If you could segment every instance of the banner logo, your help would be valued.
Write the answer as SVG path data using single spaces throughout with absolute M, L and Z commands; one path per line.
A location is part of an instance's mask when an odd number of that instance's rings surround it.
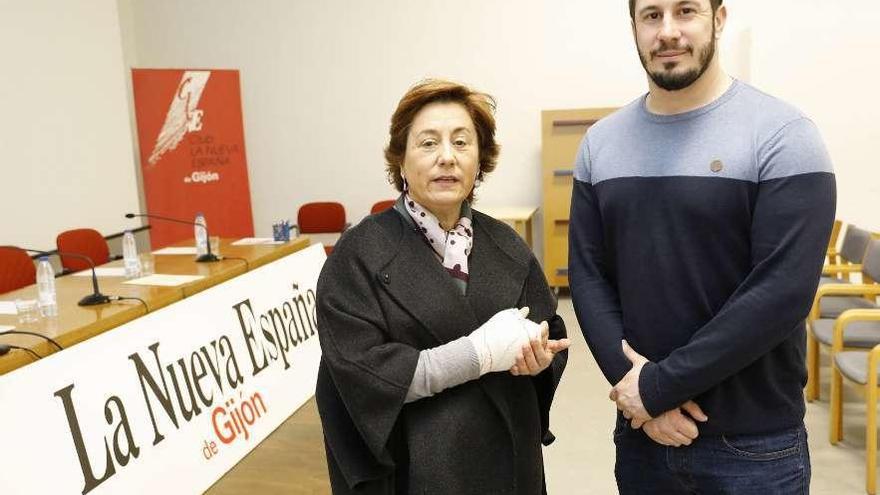
M 193 132 L 201 130 L 204 111 L 197 108 L 201 96 L 210 75 L 210 71 L 185 71 L 178 86 L 166 116 L 164 124 L 157 138 L 152 152 L 148 160 L 149 165 L 155 165 L 164 153 L 175 149 L 188 132 Z

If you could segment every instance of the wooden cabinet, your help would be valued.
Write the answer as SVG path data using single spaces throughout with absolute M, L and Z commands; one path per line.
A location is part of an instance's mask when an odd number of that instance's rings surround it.
M 617 108 L 595 108 L 591 109 L 550 110 L 542 111 L 542 157 L 544 272 L 550 286 L 556 288 L 568 286 L 568 225 L 573 182 L 574 163 L 577 151 L 583 137 L 589 127 L 601 118 L 613 112 Z

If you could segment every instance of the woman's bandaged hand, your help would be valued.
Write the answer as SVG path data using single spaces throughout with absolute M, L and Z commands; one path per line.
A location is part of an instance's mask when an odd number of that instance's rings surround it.
M 523 344 L 527 344 L 532 338 L 540 338 L 541 329 L 538 324 L 526 319 L 528 307 L 518 309 L 512 308 L 500 311 L 468 336 L 474 346 L 480 362 L 480 375 L 490 372 L 506 371 L 514 365 L 520 349 Z

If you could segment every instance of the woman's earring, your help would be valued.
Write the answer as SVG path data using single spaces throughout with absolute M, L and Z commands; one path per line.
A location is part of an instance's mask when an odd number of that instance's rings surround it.
M 401 176 L 403 184 L 403 186 L 402 187 L 404 192 L 408 191 L 408 185 L 406 180 L 404 176 L 402 174 Z

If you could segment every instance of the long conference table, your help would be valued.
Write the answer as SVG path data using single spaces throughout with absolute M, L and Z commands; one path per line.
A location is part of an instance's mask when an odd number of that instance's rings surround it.
M 52 338 L 65 348 L 76 344 L 154 311 L 307 247 L 310 243 L 309 237 L 302 236 L 280 245 L 232 245 L 233 239 L 221 239 L 220 252 L 224 259 L 211 263 L 196 263 L 191 255 L 155 255 L 155 274 L 199 275 L 204 278 L 176 287 L 145 286 L 125 284 L 123 277 L 98 277 L 102 294 L 141 299 L 122 300 L 102 305 L 83 307 L 76 304 L 82 297 L 92 293 L 92 277 L 67 275 L 55 279 L 59 313 L 56 318 L 42 318 L 34 323 L 19 323 L 16 315 L 0 314 L 0 326 L 14 326 L 16 330 L 31 332 Z M 206 492 L 214 495 L 238 493 L 281 494 L 313 494 L 330 493 L 322 432 L 313 397 Z M 43 357 L 59 351 L 45 339 L 28 335 L 0 334 L 0 343 L 21 346 Z M 29 352 L 14 350 L 0 358 L 0 376 L 35 361 Z M 35 299 L 37 295 L 36 285 L 32 285 L 0 295 L 0 300 Z M 122 260 L 115 260 L 101 267 L 122 267 Z M 175 244 L 178 248 L 192 246 L 193 240 Z

